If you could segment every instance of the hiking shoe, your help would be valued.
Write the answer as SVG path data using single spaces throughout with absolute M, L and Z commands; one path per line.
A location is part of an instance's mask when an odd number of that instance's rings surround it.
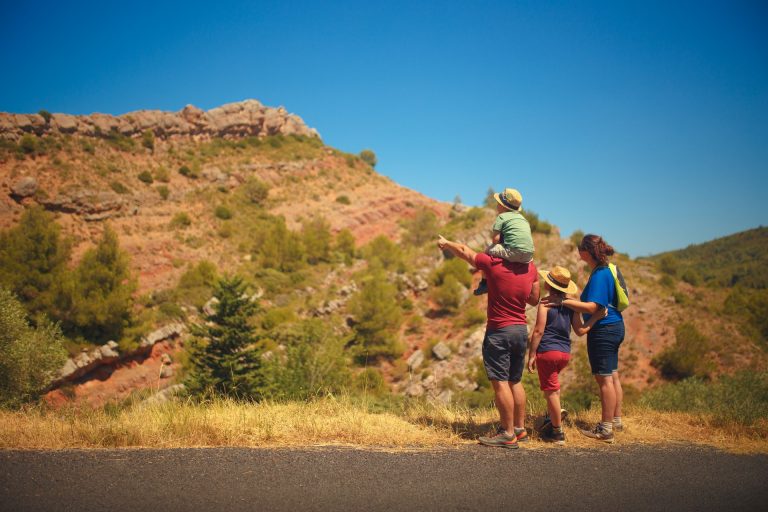
M 507 448 L 508 449 L 518 449 L 518 438 L 513 434 L 508 434 L 504 429 L 499 429 L 496 435 L 488 437 L 482 436 L 477 439 L 479 443 L 486 446 Z
M 542 441 L 554 443 L 560 445 L 565 445 L 565 435 L 563 431 L 555 432 L 550 422 L 549 428 L 544 428 L 541 433 L 541 437 Z
M 522 442 L 525 443 L 529 442 L 530 438 L 528 434 L 526 429 L 523 429 L 520 433 L 516 433 L 515 435 L 518 442 Z
M 591 438 L 608 443 L 614 443 L 614 436 L 613 432 L 609 432 L 603 428 L 603 426 L 598 423 L 594 429 L 590 430 L 579 429 L 579 432 L 584 435 Z
M 479 283 L 477 288 L 473 291 L 474 296 L 479 296 L 488 293 L 487 282 L 484 278 Z
M 543 422 L 537 430 L 540 432 L 547 428 L 551 428 L 551 419 L 548 413 L 544 418 Z M 567 410 L 561 408 L 561 424 L 567 419 L 569 414 Z

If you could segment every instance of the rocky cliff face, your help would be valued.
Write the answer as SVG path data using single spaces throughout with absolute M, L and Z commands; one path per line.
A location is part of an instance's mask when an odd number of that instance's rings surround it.
M 283 107 L 273 108 L 264 106 L 257 100 L 250 99 L 240 102 L 228 104 L 205 111 L 189 104 L 179 112 L 169 112 L 154 110 L 141 110 L 117 116 L 97 113 L 86 115 L 52 114 L 48 115 L 0 113 L 0 138 L 16 140 L 26 134 L 42 135 L 55 134 L 69 134 L 85 136 L 105 137 L 115 133 L 131 137 L 139 136 L 149 129 L 159 138 L 171 138 L 177 136 L 195 136 L 200 138 L 223 137 L 262 136 L 281 134 L 319 137 L 317 131 L 307 126 L 299 116 L 288 113 Z

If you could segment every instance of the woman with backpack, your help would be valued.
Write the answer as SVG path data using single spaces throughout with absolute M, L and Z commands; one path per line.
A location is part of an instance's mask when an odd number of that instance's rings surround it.
M 584 236 L 578 247 L 579 256 L 591 269 L 590 277 L 580 296 L 580 300 L 551 296 L 541 300 L 548 307 L 563 305 L 576 312 L 583 314 L 585 323 L 602 308 L 607 308 L 607 316 L 597 322 L 587 334 L 587 347 L 589 360 L 592 372 L 599 386 L 602 409 L 602 419 L 593 430 L 579 430 L 583 434 L 594 439 L 609 443 L 614 442 L 614 431 L 622 431 L 621 410 L 623 394 L 618 371 L 618 352 L 625 335 L 625 329 L 621 310 L 628 305 L 625 288 L 618 292 L 619 282 L 623 283 L 623 278 L 615 267 L 609 267 L 608 257 L 614 254 L 615 250 L 598 235 L 589 234 Z

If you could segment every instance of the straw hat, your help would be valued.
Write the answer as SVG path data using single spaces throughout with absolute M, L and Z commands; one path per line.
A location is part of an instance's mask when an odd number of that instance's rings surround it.
M 540 277 L 552 288 L 563 292 L 567 294 L 575 294 L 578 289 L 575 283 L 571 279 L 571 274 L 566 268 L 559 266 L 555 266 L 549 271 L 543 270 L 539 270 Z
M 502 193 L 495 193 L 494 197 L 497 202 L 504 207 L 510 210 L 518 210 L 522 203 L 522 197 L 519 191 L 515 189 L 510 188 L 506 188 Z

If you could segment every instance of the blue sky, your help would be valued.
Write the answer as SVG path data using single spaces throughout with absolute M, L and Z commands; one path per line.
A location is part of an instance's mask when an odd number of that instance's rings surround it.
M 190 103 L 206 109 L 247 98 L 285 107 L 319 130 L 326 143 L 352 153 L 371 147 L 379 157 L 378 170 L 399 183 L 446 202 L 458 195 L 468 204 L 480 204 L 488 188 L 512 186 L 523 192 L 524 206 L 561 227 L 564 236 L 576 229 L 602 234 L 618 250 L 636 256 L 672 249 L 768 223 L 768 4 L 759 1 L 641 2 L 226 2 L 4 2 L 0 3 L 0 111 L 20 112 L 121 113 L 139 109 L 177 110 Z

